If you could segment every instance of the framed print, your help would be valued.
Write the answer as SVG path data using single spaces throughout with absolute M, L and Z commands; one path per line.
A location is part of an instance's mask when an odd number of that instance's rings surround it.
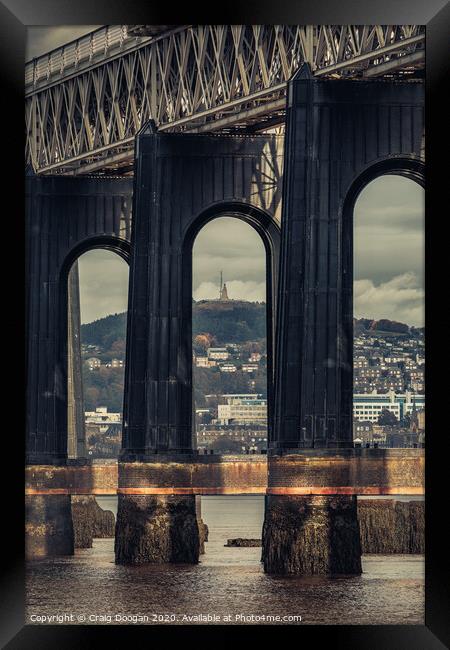
M 276 636 L 298 631 L 300 642 L 327 642 L 350 648 L 443 648 L 449 645 L 445 486 L 447 446 L 444 384 L 435 371 L 445 363 L 445 216 L 447 110 L 443 95 L 448 77 L 448 7 L 438 0 L 425 6 L 408 3 L 331 6 L 324 2 L 216 8 L 216 12 L 164 11 L 139 5 L 34 3 L 7 0 L 1 5 L 5 175 L 5 227 L 15 262 L 5 255 L 12 359 L 4 366 L 20 375 L 16 341 L 23 322 L 25 347 L 24 401 L 4 409 L 12 418 L 4 433 L 8 476 L 4 498 L 7 552 L 2 632 L 5 648 L 91 646 L 101 636 L 117 644 L 138 637 L 164 643 L 174 638 L 242 634 L 251 641 L 255 626 Z M 23 243 L 24 310 L 9 307 L 17 294 L 17 251 Z M 20 378 L 6 382 L 19 394 Z

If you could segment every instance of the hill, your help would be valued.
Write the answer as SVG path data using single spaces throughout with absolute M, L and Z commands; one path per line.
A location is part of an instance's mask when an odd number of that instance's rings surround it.
M 104 351 L 109 350 L 115 341 L 120 340 L 124 340 L 126 335 L 126 329 L 127 313 L 123 312 L 110 315 L 87 324 L 81 325 L 81 340 L 84 345 L 93 345 L 98 346 Z
M 243 343 L 265 338 L 266 334 L 266 304 L 235 300 L 223 301 L 200 301 L 192 305 L 192 322 L 193 336 L 203 333 L 208 333 L 213 336 L 217 345 L 223 345 L 227 343 Z
M 364 333 L 371 336 L 378 336 L 387 337 L 391 336 L 398 337 L 407 336 L 418 337 L 424 334 L 424 328 L 418 328 L 399 322 L 386 319 L 373 320 L 364 318 L 359 319 L 353 318 L 354 333 L 357 337 L 360 334 Z
M 214 338 L 218 346 L 227 343 L 243 343 L 264 338 L 266 334 L 266 304 L 235 300 L 229 301 L 204 301 L 194 302 L 192 306 L 192 320 L 193 336 L 203 333 L 210 333 Z M 114 314 L 81 326 L 81 339 L 84 345 L 96 345 L 104 352 L 108 352 L 116 341 L 125 339 L 126 331 L 126 312 L 118 314 Z

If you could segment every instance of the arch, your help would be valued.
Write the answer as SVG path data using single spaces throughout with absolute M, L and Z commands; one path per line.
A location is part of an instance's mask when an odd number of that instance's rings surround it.
M 363 189 L 376 179 L 385 175 L 401 176 L 417 182 L 421 187 L 425 188 L 425 162 L 417 156 L 390 156 L 369 165 L 358 174 L 351 182 L 344 197 L 340 214 L 342 226 L 341 239 L 341 271 L 340 275 L 341 281 L 340 291 L 337 292 L 340 297 L 341 322 L 343 327 L 342 337 L 343 345 L 350 353 L 345 357 L 352 359 L 351 368 L 341 374 L 341 384 L 347 400 L 353 401 L 353 316 L 354 312 L 353 297 L 354 257 L 354 211 L 356 203 Z M 353 413 L 353 407 L 348 411 Z
M 74 262 L 83 254 L 91 250 L 100 249 L 108 250 L 116 253 L 129 264 L 130 263 L 131 249 L 130 242 L 126 240 L 113 236 L 107 235 L 97 235 L 99 236 L 89 237 L 79 242 L 68 251 L 61 265 L 60 276 L 60 281 L 67 280 L 68 274 Z
M 343 221 L 344 225 L 353 214 L 353 208 L 360 193 L 370 182 L 383 175 L 397 175 L 405 177 L 415 181 L 424 188 L 425 186 L 425 164 L 423 160 L 414 156 L 407 157 L 393 156 L 381 160 L 371 164 L 364 169 L 354 178 L 345 194 L 342 210 Z
M 256 230 L 262 240 L 266 254 L 266 327 L 267 349 L 267 392 L 268 414 L 268 441 L 271 436 L 273 407 L 275 328 L 279 256 L 281 232 L 278 224 L 271 215 L 263 210 L 245 202 L 237 201 L 226 201 L 212 204 L 198 214 L 189 224 L 182 236 L 182 309 L 186 326 L 181 334 L 183 338 L 183 348 L 187 351 L 189 356 L 186 360 L 188 371 L 188 382 L 192 389 L 192 259 L 193 247 L 195 239 L 203 227 L 212 220 L 222 217 L 232 217 L 242 220 Z
M 343 297 L 349 289 L 353 296 L 353 217 L 355 204 L 361 192 L 371 182 L 382 175 L 399 175 L 413 180 L 425 188 L 425 164 L 423 160 L 414 156 L 407 157 L 403 156 L 393 156 L 378 161 L 369 165 L 354 178 L 345 194 L 340 214 L 342 226 L 341 252 L 341 274 Z M 350 305 L 346 304 L 345 297 L 342 302 L 343 312 L 351 315 L 353 319 L 353 297 Z
M 59 276 L 59 323 L 57 347 L 58 354 L 57 361 L 58 383 L 57 390 L 58 394 L 56 414 L 56 418 L 58 435 L 62 436 L 62 447 L 67 454 L 68 432 L 68 334 L 69 329 L 68 316 L 68 283 L 70 271 L 73 265 L 83 254 L 93 250 L 107 250 L 117 254 L 129 265 L 131 253 L 131 247 L 129 242 L 118 237 L 107 235 L 101 235 L 93 237 L 89 237 L 79 242 L 68 251 L 61 265 Z

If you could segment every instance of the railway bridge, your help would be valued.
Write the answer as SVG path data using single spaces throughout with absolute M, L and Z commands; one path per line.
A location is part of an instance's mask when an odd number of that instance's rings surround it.
M 26 65 L 27 187 L 27 312 L 28 334 L 27 433 L 27 545 L 29 556 L 73 553 L 70 495 L 117 492 L 119 499 L 115 550 L 117 563 L 198 562 L 199 544 L 195 499 L 200 494 L 265 492 L 266 498 L 263 546 L 264 569 L 270 573 L 359 573 L 361 568 L 356 495 L 423 493 L 423 450 L 354 450 L 352 436 L 353 206 L 363 186 L 381 174 L 401 174 L 424 185 L 424 91 L 422 79 L 424 35 L 421 26 L 121 26 L 104 28 Z M 192 245 L 199 230 L 212 218 L 232 215 L 250 224 L 261 236 L 266 250 L 269 429 L 266 462 L 198 456 L 192 437 Z M 116 475 L 86 460 L 81 390 L 75 264 L 81 253 L 94 248 L 112 249 L 130 263 L 130 271 L 122 447 Z

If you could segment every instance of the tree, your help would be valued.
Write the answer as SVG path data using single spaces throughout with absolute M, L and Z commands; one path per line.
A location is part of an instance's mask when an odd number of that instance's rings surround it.
M 194 341 L 193 341 L 195 349 L 200 349 L 204 351 L 209 347 L 211 347 L 212 339 L 213 337 L 208 333 L 201 333 L 194 337 Z
M 383 408 L 379 416 L 378 421 L 379 426 L 394 426 L 398 425 L 398 420 L 394 413 L 385 408 Z

